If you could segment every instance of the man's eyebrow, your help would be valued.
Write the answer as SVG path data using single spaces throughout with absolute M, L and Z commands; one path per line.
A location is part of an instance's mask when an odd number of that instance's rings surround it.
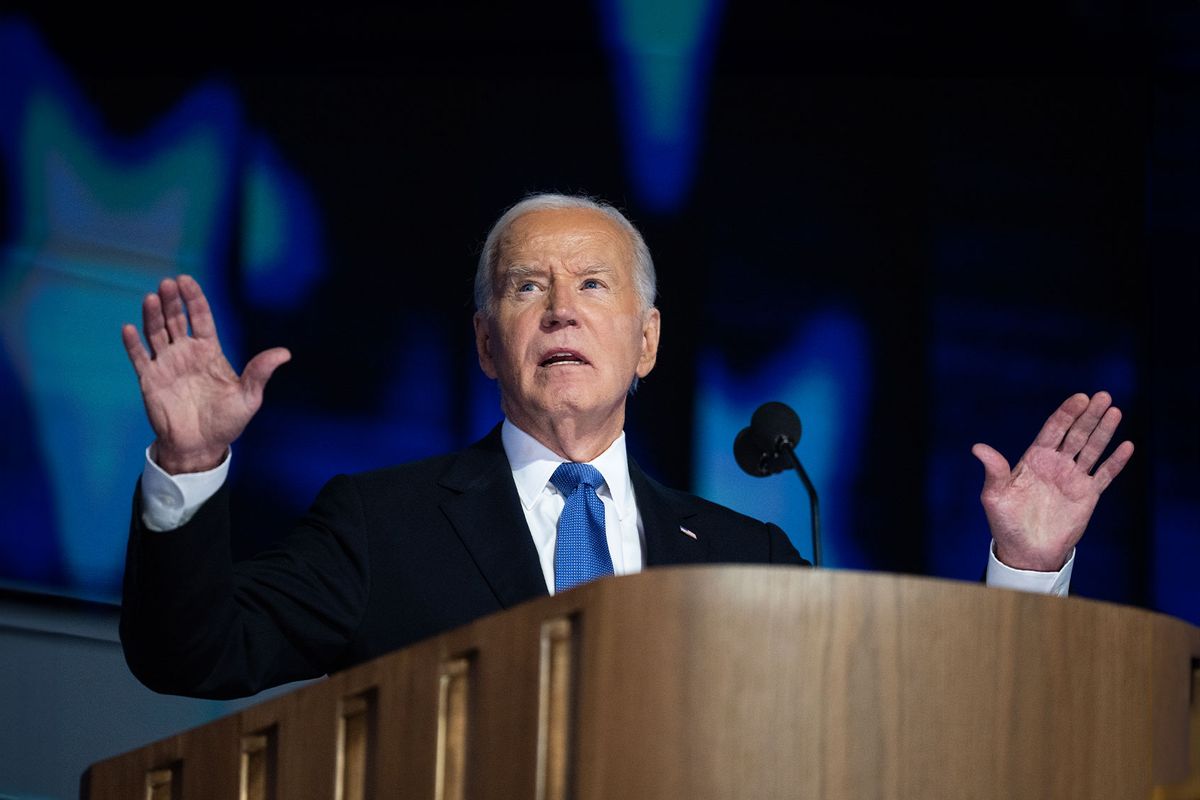
M 514 264 L 505 267 L 501 267 L 499 276 L 502 280 L 511 281 L 535 277 L 542 277 L 549 274 L 549 270 L 542 267 L 518 264 Z M 589 276 L 601 274 L 610 274 L 614 272 L 612 267 L 602 264 L 597 264 L 579 270 L 573 274 L 577 277 L 582 276 Z
M 517 264 L 519 265 L 512 265 L 502 268 L 500 278 L 507 281 L 512 281 L 532 277 L 539 277 L 548 274 L 548 271 L 542 268 Z
M 583 269 L 576 273 L 577 275 L 582 276 L 611 273 L 614 271 L 610 266 L 599 264 L 598 265 L 590 266 Z

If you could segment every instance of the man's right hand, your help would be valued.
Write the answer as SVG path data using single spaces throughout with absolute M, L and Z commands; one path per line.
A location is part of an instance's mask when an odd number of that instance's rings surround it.
M 133 324 L 124 324 L 121 337 L 137 375 L 150 424 L 156 435 L 155 460 L 169 475 L 205 471 L 220 465 L 230 444 L 239 436 L 262 403 L 263 389 L 276 368 L 292 358 L 286 348 L 273 348 L 260 353 L 248 362 L 240 378 L 222 353 L 210 307 L 197 281 L 183 274 L 176 279 L 163 279 L 157 293 L 148 293 L 143 302 L 143 332 L 151 351 L 145 349 Z

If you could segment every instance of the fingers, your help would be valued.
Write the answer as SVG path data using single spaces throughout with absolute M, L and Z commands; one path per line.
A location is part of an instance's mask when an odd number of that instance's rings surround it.
M 1008 483 L 1011 475 L 1011 469 L 1007 460 L 997 451 L 988 445 L 981 443 L 976 443 L 972 448 L 971 452 L 983 465 L 985 473 L 983 492 L 998 490 Z
M 1100 466 L 1094 476 L 1097 483 L 1098 492 L 1103 492 L 1117 475 L 1124 469 L 1134 451 L 1134 444 L 1129 441 L 1124 441 L 1116 449 Z
M 1086 472 L 1090 472 L 1111 439 L 1122 417 L 1120 410 L 1114 406 L 1110 406 L 1104 413 L 1095 429 L 1090 434 L 1076 458 L 1077 464 Z
M 187 319 L 182 298 L 180 294 L 178 284 L 174 280 L 167 278 L 160 282 L 159 292 L 166 329 L 172 341 L 180 341 L 187 337 Z
M 209 304 L 198 282 L 189 275 L 180 275 L 178 279 L 178 287 L 187 308 L 187 312 L 191 322 L 193 336 L 197 338 L 216 338 L 216 327 Z
M 286 348 L 276 347 L 259 353 L 247 363 L 242 375 L 243 390 L 255 406 L 260 401 L 265 385 L 277 368 L 291 359 L 291 354 Z
M 170 338 L 167 331 L 162 311 L 162 301 L 157 293 L 149 293 L 144 298 L 142 307 L 143 315 L 143 332 L 152 352 L 156 357 L 164 352 L 170 343 Z
M 1054 448 L 1065 456 L 1074 458 L 1078 467 L 1086 473 L 1090 473 L 1111 440 L 1122 418 L 1121 410 L 1112 405 L 1112 398 L 1107 392 L 1101 391 L 1089 398 L 1081 393 L 1068 398 L 1046 423 L 1034 444 Z M 1133 442 L 1125 441 L 1096 469 L 1093 475 L 1097 492 L 1103 492 L 1116 476 L 1124 469 L 1134 450 Z M 1060 442 L 1055 442 L 1055 436 L 1061 436 Z
M 150 360 L 149 355 L 142 343 L 134 325 L 126 323 L 122 327 L 121 333 L 123 342 L 129 358 L 137 375 L 141 377 L 143 370 Z
M 1073 458 L 1079 455 L 1103 417 L 1111 405 L 1112 399 L 1108 393 L 1101 391 L 1092 396 L 1086 407 L 1070 427 L 1058 449 L 1065 455 Z M 1097 452 L 1095 457 L 1100 456 Z
M 1060 406 L 1048 419 L 1034 441 L 1034 445 L 1056 449 L 1062 444 L 1064 437 L 1071 426 L 1090 404 L 1087 394 L 1078 393 L 1068 398 Z
M 154 357 L 160 356 L 172 342 L 180 341 L 188 336 L 189 317 L 193 334 L 198 338 L 216 339 L 216 330 L 210 307 L 198 283 L 188 275 L 181 275 L 176 279 L 166 278 L 161 281 L 158 292 L 147 294 L 143 301 L 143 330 Z

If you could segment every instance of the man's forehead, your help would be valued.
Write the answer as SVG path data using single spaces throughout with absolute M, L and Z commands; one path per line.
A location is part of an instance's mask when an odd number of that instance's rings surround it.
M 543 209 L 524 214 L 513 221 L 500 242 L 500 266 L 508 266 L 522 264 L 543 255 L 558 257 L 584 257 L 598 263 L 611 261 L 628 262 L 632 255 L 632 247 L 629 235 L 618 223 L 599 211 L 585 208 Z

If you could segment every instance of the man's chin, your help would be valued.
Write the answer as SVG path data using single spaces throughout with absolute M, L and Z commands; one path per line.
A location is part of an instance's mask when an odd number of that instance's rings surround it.
M 592 365 L 582 364 L 568 364 L 545 367 L 539 367 L 533 377 L 533 393 L 540 395 L 539 399 L 552 402 L 561 395 L 569 395 L 576 398 L 594 397 L 597 393 L 601 377 Z
M 518 406 L 506 405 L 513 411 L 528 419 L 533 419 L 544 422 L 572 419 L 580 421 L 589 420 L 600 422 L 611 416 L 620 415 L 625 399 L 624 393 L 615 400 L 597 396 L 594 385 L 571 385 L 566 383 L 547 387 L 534 398 Z

